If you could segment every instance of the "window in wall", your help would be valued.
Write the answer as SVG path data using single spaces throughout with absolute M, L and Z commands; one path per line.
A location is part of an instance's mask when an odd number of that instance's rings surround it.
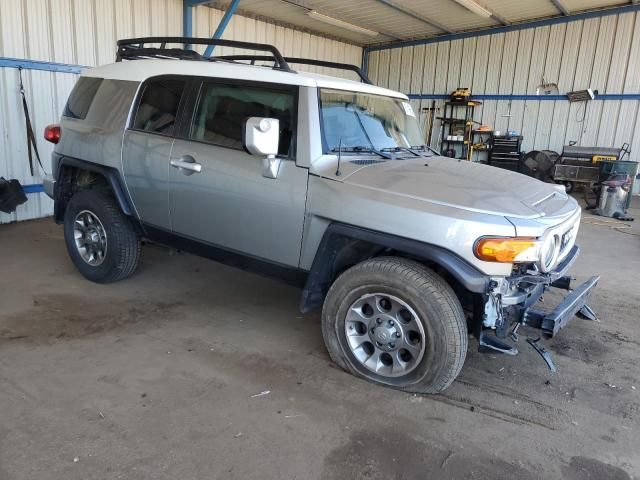
M 148 83 L 145 87 L 135 117 L 133 128 L 150 132 L 173 136 L 174 132 L 178 108 L 181 97 L 184 91 L 186 82 L 184 80 L 170 79 L 160 79 Z
M 265 87 L 205 83 L 202 88 L 191 129 L 190 138 L 196 140 L 236 149 L 243 149 L 242 140 L 244 122 L 250 117 L 260 117 L 275 118 L 279 120 L 280 134 L 279 150 L 278 154 L 282 156 L 293 156 L 293 143 L 295 119 L 295 96 L 292 90 L 287 90 Z

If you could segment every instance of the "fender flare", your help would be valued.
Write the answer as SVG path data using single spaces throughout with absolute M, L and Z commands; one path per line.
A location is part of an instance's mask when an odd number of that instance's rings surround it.
M 394 235 L 340 223 L 331 223 L 327 228 L 320 243 L 302 293 L 300 304 L 300 309 L 304 314 L 321 306 L 328 291 L 337 273 L 335 266 L 336 260 L 341 253 L 352 244 L 359 242 L 363 242 L 375 247 L 377 251 L 390 250 L 404 254 L 423 261 L 434 262 L 452 275 L 464 288 L 473 293 L 483 294 L 487 292 L 490 280 L 489 276 L 485 274 L 456 254 L 442 247 Z M 356 261 L 366 260 L 361 258 Z
M 103 176 L 108 183 L 122 211 L 125 215 L 135 217 L 133 204 L 124 186 L 124 182 L 119 172 L 116 168 L 106 166 L 87 161 L 65 156 L 61 158 L 58 165 L 57 178 L 57 185 L 62 186 L 62 177 L 65 167 L 73 167 L 97 173 Z M 60 198 L 61 192 L 57 187 L 55 202 L 57 207 L 62 199 Z M 58 212 L 58 208 L 55 208 L 55 215 L 56 220 L 62 212 Z

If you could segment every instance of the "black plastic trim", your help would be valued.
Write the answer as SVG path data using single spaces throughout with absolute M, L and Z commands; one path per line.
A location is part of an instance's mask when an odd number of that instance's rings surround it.
M 335 269 L 335 262 L 341 251 L 355 241 L 363 241 L 378 247 L 381 251 L 387 249 L 407 255 L 423 261 L 434 262 L 453 276 L 467 291 L 483 294 L 487 292 L 489 284 L 489 276 L 485 274 L 454 253 L 444 248 L 415 240 L 345 224 L 331 223 L 326 230 L 316 253 L 301 299 L 300 308 L 303 313 L 309 312 L 321 305 L 327 292 L 337 273 Z
M 373 83 L 371 81 L 363 70 L 358 66 L 350 64 L 313 59 L 296 57 L 284 57 L 285 61 L 289 63 L 298 64 L 317 66 L 345 70 L 355 72 L 364 83 L 371 84 Z M 257 55 L 226 55 L 214 57 L 223 60 L 234 61 L 274 61 L 273 57 Z
M 63 212 L 58 211 L 61 205 L 61 200 L 60 196 L 63 183 L 63 177 L 64 167 L 74 167 L 101 174 L 107 180 L 120 207 L 123 213 L 128 216 L 134 216 L 133 204 L 124 186 L 124 182 L 117 169 L 75 158 L 63 156 L 60 160 L 57 173 L 57 187 L 55 191 L 54 217 L 56 221 L 60 221 Z
M 274 262 L 233 250 L 228 248 L 205 242 L 157 227 L 143 222 L 144 229 L 146 233 L 145 237 L 152 241 L 203 257 L 234 267 L 270 278 L 300 288 L 306 283 L 308 271 Z
M 125 59 L 130 60 L 147 57 L 165 58 L 169 57 L 190 60 L 212 61 L 217 57 L 205 57 L 193 50 L 184 48 L 167 48 L 165 44 L 170 43 L 186 45 L 205 45 L 231 47 L 242 49 L 263 51 L 271 53 L 278 69 L 283 71 L 295 73 L 289 66 L 278 49 L 274 45 L 249 42 L 221 39 L 181 37 L 141 37 L 137 38 L 123 39 L 117 41 L 118 48 L 116 58 L 116 63 Z M 144 45 L 150 43 L 154 44 L 159 43 L 161 47 L 145 47 Z

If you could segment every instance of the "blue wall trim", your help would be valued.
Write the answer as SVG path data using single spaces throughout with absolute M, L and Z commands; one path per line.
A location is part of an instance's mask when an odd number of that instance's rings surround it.
M 623 6 L 556 17 L 512 25 L 504 26 L 482 30 L 443 35 L 424 39 L 405 41 L 379 46 L 365 47 L 367 54 L 374 51 L 386 50 L 418 45 L 430 44 L 454 40 L 483 36 L 551 25 L 566 23 L 581 20 L 640 11 L 640 4 L 632 4 Z
M 42 184 L 30 184 L 26 185 L 23 185 L 22 188 L 25 194 L 36 193 L 44 192 L 44 189 Z
M 552 101 L 564 100 L 568 101 L 567 95 L 542 95 L 520 94 L 479 94 L 473 96 L 473 100 L 517 100 Z M 595 96 L 595 100 L 640 100 L 640 94 L 600 94 Z M 446 94 L 407 94 L 410 99 L 446 100 L 450 96 Z
M 25 69 L 34 70 L 80 74 L 82 70 L 89 67 L 79 65 L 69 64 L 22 59 L 4 57 L 0 57 L 0 67 L 17 68 L 21 67 Z

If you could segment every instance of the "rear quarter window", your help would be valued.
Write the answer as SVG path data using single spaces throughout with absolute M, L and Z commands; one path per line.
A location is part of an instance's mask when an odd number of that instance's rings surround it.
M 85 119 L 98 90 L 103 82 L 103 78 L 85 77 L 81 77 L 76 84 L 73 89 L 66 104 L 63 114 L 64 117 L 79 119 Z
M 166 135 L 173 135 L 179 107 L 180 101 L 186 86 L 186 81 L 177 79 L 158 79 L 149 82 L 145 86 L 137 108 L 133 124 L 133 129 L 154 133 Z

